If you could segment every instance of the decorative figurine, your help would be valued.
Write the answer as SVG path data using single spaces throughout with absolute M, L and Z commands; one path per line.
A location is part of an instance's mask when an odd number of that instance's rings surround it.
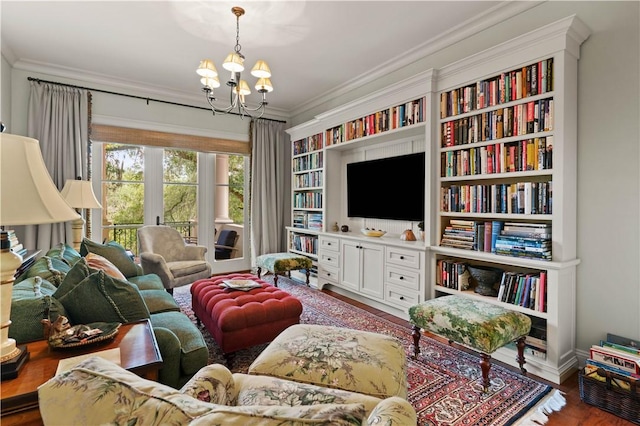
M 341 230 L 343 232 L 349 232 L 349 229 L 348 225 L 342 225 Z
M 332 227 L 332 231 L 337 232 L 340 230 L 340 229 L 337 222 L 334 222 L 333 226 Z

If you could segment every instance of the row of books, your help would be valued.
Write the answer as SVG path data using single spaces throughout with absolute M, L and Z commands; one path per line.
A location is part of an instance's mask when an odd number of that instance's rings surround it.
M 322 230 L 323 218 L 323 213 L 315 212 L 293 211 L 293 227 L 307 229 L 318 230 L 318 231 Z
M 425 121 L 426 107 L 426 98 L 423 97 L 365 116 L 326 130 L 326 142 L 327 146 L 344 142 L 415 124 L 420 123 Z
M 553 57 L 527 66 L 502 73 L 489 79 L 479 81 L 474 84 L 441 93 L 440 102 L 440 117 L 444 118 L 528 97 L 553 91 Z
M 293 178 L 293 185 L 294 189 L 299 189 L 319 187 L 323 185 L 323 170 L 316 170 L 299 174 L 295 174 Z
M 323 137 L 322 133 L 319 133 L 293 142 L 293 156 L 297 155 L 302 154 L 309 152 L 321 150 L 323 147 Z
M 500 143 L 465 149 L 444 151 L 441 155 L 441 177 L 470 176 L 482 174 L 490 174 L 551 169 L 553 165 L 553 136 L 549 136 L 506 143 Z
M 502 276 L 497 298 L 502 302 L 519 306 L 536 311 L 547 312 L 547 296 L 547 275 L 545 271 L 530 274 L 508 271 L 506 271 Z
M 292 161 L 292 170 L 295 172 L 304 171 L 312 169 L 317 169 L 323 167 L 323 152 L 319 151 L 293 158 Z
M 536 259 L 551 260 L 551 243 L 552 231 L 550 223 L 528 222 L 478 221 L 457 219 L 450 219 L 449 224 L 444 229 L 440 244 L 441 246 L 487 252 L 503 255 Z
M 307 192 L 294 192 L 293 197 L 293 208 L 304 208 L 302 209 L 311 208 L 318 209 L 322 208 L 322 191 L 309 191 Z
M 501 108 L 476 115 L 446 122 L 441 124 L 441 147 L 449 147 L 479 142 L 495 140 L 508 137 L 524 135 L 553 130 L 554 102 L 552 98 L 532 101 L 510 107 Z
M 602 381 L 606 380 L 605 375 L 599 374 L 602 370 L 613 374 L 613 378 L 610 382 L 612 386 L 621 388 L 625 390 L 629 390 L 632 384 L 637 385 L 637 380 L 640 379 L 640 340 L 631 339 L 609 333 L 608 332 L 606 340 L 601 340 L 599 344 L 594 344 L 590 349 L 590 358 L 586 360 L 584 372 L 586 377 L 592 378 Z M 616 380 L 616 375 L 624 379 L 622 380 Z
M 313 236 L 296 234 L 292 233 L 290 237 L 290 248 L 294 250 L 306 253 L 313 254 L 317 254 L 317 250 L 318 240 L 317 236 Z
M 441 212 L 490 213 L 513 214 L 552 214 L 552 181 L 546 182 L 521 182 L 506 184 L 453 185 L 440 187 Z

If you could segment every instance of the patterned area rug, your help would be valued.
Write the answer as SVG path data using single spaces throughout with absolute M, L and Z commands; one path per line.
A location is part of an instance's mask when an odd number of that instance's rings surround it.
M 552 387 L 521 375 L 494 363 L 490 373 L 491 386 L 487 393 L 483 393 L 479 357 L 442 343 L 426 336 L 421 337 L 421 355 L 417 361 L 411 358 L 411 329 L 401 326 L 292 280 L 282 277 L 277 281 L 281 289 L 297 297 L 304 304 L 300 323 L 337 326 L 391 335 L 403 342 L 408 358 L 408 378 L 409 386 L 408 399 L 417 411 L 420 426 L 501 425 L 546 423 L 548 412 L 560 409 L 565 403 L 559 391 L 553 391 Z M 236 352 L 233 359 L 232 372 L 246 372 L 249 366 L 267 344 Z M 191 308 L 190 286 L 174 289 L 174 297 L 186 314 L 195 322 L 195 317 Z M 224 358 L 215 341 L 204 327 L 200 327 L 209 348 L 209 363 L 225 363 Z M 272 276 L 268 275 L 263 280 L 272 283 Z

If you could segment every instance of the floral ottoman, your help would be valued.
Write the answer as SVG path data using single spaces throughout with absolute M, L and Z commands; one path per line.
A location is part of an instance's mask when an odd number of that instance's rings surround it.
M 488 389 L 490 382 L 488 377 L 491 364 L 491 353 L 511 342 L 516 341 L 518 352 L 517 360 L 523 375 L 526 371 L 523 366 L 525 362 L 524 357 L 525 336 L 529 333 L 531 326 L 531 319 L 524 314 L 506 309 L 490 303 L 458 295 L 448 295 L 425 301 L 409 308 L 410 321 L 413 325 L 413 339 L 414 357 L 417 358 L 420 352 L 419 343 L 421 329 L 427 330 L 435 334 L 447 338 L 451 342 L 457 343 L 481 353 L 482 359 L 480 363 L 485 391 Z
M 360 393 L 381 398 L 396 396 L 407 399 L 406 355 L 401 343 L 396 338 L 380 334 L 330 326 L 300 324 L 289 327 L 270 343 L 251 365 L 248 371 L 249 375 L 263 375 Z
M 256 258 L 257 272 L 259 278 L 263 269 L 274 274 L 274 284 L 277 288 L 278 275 L 286 273 L 290 276 L 290 271 L 295 270 L 306 270 L 306 283 L 309 287 L 310 270 L 312 263 L 311 259 L 305 256 L 293 253 L 284 252 L 280 253 L 274 253 L 261 255 Z

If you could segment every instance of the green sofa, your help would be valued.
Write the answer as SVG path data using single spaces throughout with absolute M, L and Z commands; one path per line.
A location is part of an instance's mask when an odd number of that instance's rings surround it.
M 54 321 L 60 315 L 66 315 L 72 325 L 96 322 L 117 322 L 126 323 L 146 318 L 150 319 L 163 360 L 163 366 L 159 374 L 159 382 L 178 389 L 208 362 L 208 350 L 201 333 L 189 318 L 183 313 L 171 295 L 166 292 L 159 277 L 154 274 L 143 274 L 140 266 L 133 262 L 123 247 L 114 242 L 101 244 L 85 239 L 82 243 L 80 253 L 64 243 L 51 249 L 15 280 L 12 298 L 11 322 L 8 335 L 20 344 L 43 339 L 43 319 Z M 118 279 L 101 269 L 95 269 L 89 260 L 88 253 L 96 254 L 105 259 L 122 274 Z

